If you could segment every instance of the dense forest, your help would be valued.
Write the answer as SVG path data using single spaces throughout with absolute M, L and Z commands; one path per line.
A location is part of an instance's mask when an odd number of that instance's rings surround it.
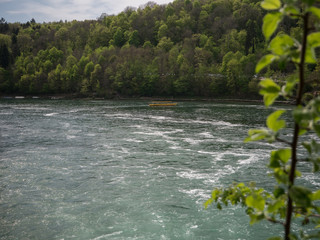
M 184 96 L 223 97 L 227 96 L 253 98 L 258 96 L 258 83 L 261 76 L 255 74 L 255 64 L 267 51 L 267 44 L 264 39 L 261 28 L 264 13 L 259 0 L 177 0 L 166 5 L 158 5 L 151 1 L 137 9 L 128 7 L 118 15 L 103 14 L 96 20 L 43 23 L 37 23 L 34 19 L 26 23 L 7 23 L 3 17 L 0 21 L 0 93 L 7 94 L 45 95 L 50 94 L 71 94 L 77 96 L 92 96 L 112 98 L 122 96 L 130 97 L 153 96 Z M 272 76 L 279 82 L 292 75 L 294 67 L 289 64 L 281 66 L 281 70 L 277 70 L 279 65 L 269 67 L 263 72 L 263 76 Z M 301 22 L 288 19 L 282 23 L 277 33 L 285 32 L 297 39 L 301 38 Z M 318 64 L 308 65 L 307 77 L 310 83 L 319 80 L 320 72 L 320 60 Z M 308 84 L 308 91 L 316 91 L 319 84 Z

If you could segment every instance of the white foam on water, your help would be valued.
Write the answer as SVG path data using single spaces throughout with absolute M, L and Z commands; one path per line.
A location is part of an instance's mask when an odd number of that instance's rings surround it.
M 243 165 L 245 165 L 253 163 L 258 161 L 257 157 L 256 159 L 255 156 L 250 156 L 248 159 L 240 160 L 239 159 L 238 164 Z
M 178 146 L 170 146 L 169 148 L 173 150 L 180 150 L 183 148 L 181 147 L 177 145 Z
M 320 177 L 318 175 L 310 174 L 304 174 L 304 178 L 313 185 L 318 187 L 319 185 L 320 187 Z
M 138 121 L 145 121 L 145 119 L 140 117 L 138 117 L 132 114 L 104 114 L 104 116 L 111 118 L 120 119 Z
M 204 137 L 207 138 L 214 138 L 214 136 L 209 132 L 201 132 L 203 133 L 199 133 L 199 135 Z
M 191 197 L 192 198 L 196 198 L 200 199 L 197 201 L 202 201 L 207 199 L 210 198 L 211 191 L 209 191 L 202 189 L 190 189 L 192 190 L 179 189 L 179 192 L 184 193 Z
M 68 140 L 73 139 L 75 139 L 77 137 L 73 135 L 67 135 L 66 137 Z
M 126 154 L 130 153 L 129 149 L 122 147 L 121 148 L 121 152 Z
M 167 139 L 171 139 L 169 140 L 173 139 L 173 138 L 167 135 L 172 134 L 174 134 L 182 131 L 184 130 L 179 130 L 179 129 L 171 131 L 161 131 L 157 129 L 145 129 L 145 131 L 137 131 L 132 133 L 135 134 L 150 136 L 154 136 L 161 137 Z
M 219 153 L 215 152 L 211 152 L 199 150 L 198 152 L 197 150 L 198 153 L 203 154 L 214 156 L 215 156 Z
M 52 113 L 45 114 L 43 115 L 48 117 L 58 115 L 59 113 L 54 112 Z
M 11 106 L 12 109 L 21 110 L 27 110 L 40 111 L 49 110 L 49 108 L 44 107 L 40 107 L 36 105 L 24 106 L 17 105 L 15 106 Z
M 87 134 L 86 135 L 86 136 L 93 137 L 95 137 L 97 135 L 93 133 L 89 133 Z
M 173 119 L 168 117 L 162 116 L 148 116 L 148 118 L 157 120 L 161 120 L 161 121 L 170 119 Z
M 193 145 L 196 144 L 198 144 L 204 141 L 205 140 L 198 140 L 190 138 L 183 138 L 183 142 L 184 141 Z
M 210 183 L 217 182 L 218 179 L 223 176 L 227 174 L 231 174 L 235 172 L 235 171 L 232 166 L 228 165 L 227 165 L 222 168 L 218 169 L 217 169 L 211 173 L 204 173 L 192 170 L 177 172 L 176 171 L 176 175 L 182 178 L 188 179 L 191 180 L 204 180 L 205 183 Z
M 122 234 L 124 232 L 122 231 L 116 231 L 118 232 L 114 232 L 109 234 L 102 235 L 98 237 L 92 239 L 92 240 L 96 240 L 105 239 L 109 237 L 110 237 Z
M 229 144 L 230 140 L 226 140 L 228 139 L 214 137 L 213 141 L 215 142 L 224 143 L 228 142 Z
M 126 139 L 125 140 L 125 141 L 130 142 L 140 143 L 144 142 L 144 141 L 136 139 L 130 138 Z
M 2 111 L 4 112 L 0 112 L 0 115 L 13 115 L 13 112 L 12 111 L 6 112 Z

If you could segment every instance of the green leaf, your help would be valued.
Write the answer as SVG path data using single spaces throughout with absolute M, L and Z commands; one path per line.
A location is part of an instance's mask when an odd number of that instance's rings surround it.
M 274 175 L 278 182 L 281 183 L 287 184 L 288 182 L 288 174 L 281 168 L 277 168 L 275 169 L 274 170 Z
M 285 194 L 285 190 L 281 187 L 278 186 L 274 191 L 273 193 L 276 198 L 278 198 L 284 194 Z
M 261 3 L 261 7 L 265 9 L 266 10 L 276 10 L 280 8 L 281 7 L 281 3 L 280 0 L 265 0 Z
M 316 33 L 312 33 L 308 35 L 307 40 L 308 45 L 309 45 L 314 48 L 315 47 L 319 47 L 320 45 L 320 32 L 314 32 Z
M 309 8 L 308 11 L 309 11 L 319 18 L 320 18 L 320 9 L 316 7 L 313 6 Z
M 306 63 L 315 64 L 317 63 L 315 49 L 311 47 L 310 46 L 309 44 L 306 49 L 305 61 Z
M 277 168 L 281 167 L 279 160 L 276 156 L 276 151 L 272 151 L 271 154 L 270 162 L 269 167 L 272 168 Z
M 295 108 L 293 112 L 293 116 L 296 123 L 301 124 L 308 122 L 313 120 L 313 112 L 307 108 L 301 107 L 303 106 L 299 106 Z M 309 123 L 308 124 L 309 126 Z
M 208 206 L 212 204 L 213 202 L 212 198 L 211 198 L 207 200 L 204 204 L 205 209 L 209 207 Z
M 277 110 L 268 116 L 266 123 L 268 128 L 276 132 L 285 127 L 286 125 L 286 124 L 285 120 L 278 120 L 281 115 L 285 112 L 287 111 L 283 110 Z
M 320 32 L 316 32 L 308 35 L 307 40 L 306 58 L 306 60 L 305 58 L 306 63 L 316 63 L 317 61 L 316 53 L 315 52 L 315 48 L 320 46 Z
M 292 240 L 298 240 L 298 238 L 296 234 L 292 233 L 289 234 L 289 239 Z
M 274 61 L 278 59 L 279 59 L 279 57 L 272 54 L 268 54 L 268 55 L 263 56 L 260 60 L 256 66 L 256 70 L 255 68 L 256 73 L 258 73 L 264 68 L 269 65 Z
M 263 80 L 260 82 L 260 86 L 263 88 L 260 91 L 260 95 L 261 93 L 264 97 L 264 102 L 267 107 L 271 105 L 278 97 L 280 92 L 280 86 L 278 85 L 272 80 L 268 78 Z
M 264 214 L 249 214 L 250 218 L 250 223 L 251 225 L 256 223 L 264 219 L 265 215 L 264 217 Z
M 291 157 L 291 149 L 279 149 L 277 152 L 277 156 L 279 157 L 279 161 L 280 159 L 283 163 L 287 163 L 288 161 Z
M 265 94 L 264 97 L 264 102 L 266 107 L 267 107 L 273 104 L 274 101 L 278 98 L 279 94 Z
M 245 142 L 254 141 L 258 141 L 266 138 L 270 136 L 269 131 L 266 129 L 251 129 L 248 131 L 248 135 L 250 135 L 243 141 Z
M 286 34 L 282 34 L 277 36 L 270 42 L 269 49 L 270 50 L 275 54 L 280 56 L 283 55 L 290 53 L 290 51 L 294 45 L 295 43 L 294 39 L 288 35 Z
M 280 150 L 272 151 L 271 154 L 269 167 L 272 168 L 277 168 L 281 167 L 281 163 L 287 163 L 288 161 L 291 157 L 291 149 L 278 149 Z
M 304 142 L 301 144 L 305 147 L 309 154 L 313 153 L 312 152 L 312 148 L 311 144 L 307 143 L 308 142 Z
M 320 190 L 317 191 L 313 193 L 312 192 L 311 199 L 311 200 L 315 201 L 316 200 L 320 200 Z
M 291 16 L 294 15 L 298 15 L 300 14 L 300 10 L 294 6 L 290 5 L 287 5 L 283 8 L 284 12 L 285 13 L 291 17 L 292 18 L 298 18 L 298 16 Z
M 282 19 L 282 14 L 279 12 L 272 12 L 274 13 L 270 13 L 266 14 L 263 20 L 263 25 L 262 27 L 263 33 L 267 41 L 268 41 L 277 28 Z
M 311 207 L 311 202 L 310 195 L 313 193 L 308 189 L 307 188 L 300 186 L 295 186 L 297 185 L 290 187 L 289 194 L 290 196 L 297 205 L 303 207 Z
M 220 194 L 220 190 L 218 189 L 214 189 L 216 190 L 212 191 L 212 195 L 211 197 L 214 201 L 218 201 L 217 200 Z
M 268 240 L 283 240 L 283 238 L 281 237 L 270 237 L 272 238 L 268 238 Z
M 270 93 L 279 93 L 280 89 L 280 86 L 273 81 L 272 79 L 267 78 L 265 79 L 260 82 L 260 86 L 264 89 L 265 92 Z
M 271 213 L 275 213 L 281 208 L 285 206 L 285 204 L 284 200 L 279 200 L 275 201 L 268 205 L 268 212 Z
M 306 5 L 312 6 L 316 0 L 302 0 L 302 2 L 308 4 Z
M 314 124 L 314 126 L 313 127 L 318 136 L 320 137 L 320 125 L 318 124 Z
M 217 203 L 217 208 L 220 210 L 222 210 L 222 207 L 220 203 Z
M 252 195 L 250 195 L 246 198 L 245 202 L 248 207 L 251 207 L 260 211 L 263 211 L 265 207 L 265 202 L 264 198 L 260 195 L 256 194 Z
M 287 78 L 286 85 L 282 87 L 282 94 L 285 96 L 290 96 L 294 88 L 299 81 L 300 80 L 296 77 L 295 76 Z

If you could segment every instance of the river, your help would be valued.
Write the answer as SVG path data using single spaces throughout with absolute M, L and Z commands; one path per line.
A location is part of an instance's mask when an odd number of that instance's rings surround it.
M 230 206 L 221 211 L 213 207 L 204 210 L 203 204 L 210 195 L 213 188 L 227 186 L 234 182 L 243 182 L 256 181 L 258 185 L 271 190 L 274 182 L 267 174 L 267 161 L 269 153 L 273 146 L 267 143 L 242 143 L 249 129 L 264 126 L 266 116 L 274 109 L 266 110 L 263 105 L 231 103 L 195 102 L 179 102 L 176 107 L 159 108 L 151 108 L 146 101 L 44 100 L 38 99 L 0 100 L 0 239 L 90 239 L 94 240 L 111 239 L 218 239 L 226 240 L 263 239 L 279 234 L 282 228 L 265 221 L 251 226 L 243 208 Z M 320 177 L 311 175 L 304 180 L 311 186 L 318 186 Z

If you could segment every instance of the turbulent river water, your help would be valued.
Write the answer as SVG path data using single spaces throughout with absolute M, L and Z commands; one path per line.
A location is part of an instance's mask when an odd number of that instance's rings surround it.
M 273 109 L 265 110 L 263 105 L 199 102 L 179 102 L 176 107 L 164 108 L 151 108 L 145 101 L 36 100 L 0 100 L 0 239 L 90 239 L 95 240 L 112 239 L 221 239 L 225 240 L 242 239 L 264 239 L 279 234 L 281 228 L 266 222 L 250 226 L 249 219 L 241 207 L 229 207 L 221 211 L 213 207 L 204 210 L 203 204 L 210 195 L 213 188 L 225 186 L 238 181 L 256 181 L 258 185 L 272 190 L 273 180 L 267 176 L 266 166 L 269 153 L 273 146 L 266 143 L 242 143 L 249 129 L 264 126 L 266 116 Z M 304 181 L 313 186 L 319 186 L 319 176 L 308 175 Z

